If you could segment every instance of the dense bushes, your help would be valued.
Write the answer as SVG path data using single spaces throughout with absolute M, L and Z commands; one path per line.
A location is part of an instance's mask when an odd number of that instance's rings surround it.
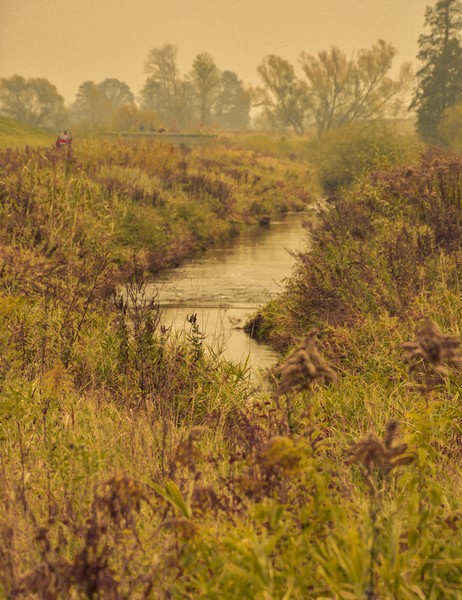
M 307 166 L 307 178 L 311 190 L 317 190 L 320 195 L 333 195 L 342 188 L 346 188 L 368 174 L 380 170 L 386 170 L 400 166 L 407 166 L 418 160 L 420 154 L 424 151 L 424 147 L 416 135 L 411 121 L 355 123 L 325 131 L 321 134 L 312 133 L 303 138 L 296 136 L 279 137 L 253 134 L 239 136 L 228 141 L 229 146 L 239 147 L 244 146 L 254 151 L 297 163 L 302 160 Z
M 426 155 L 418 165 L 376 173 L 332 202 L 322 214 L 320 224 L 312 232 L 313 247 L 298 253 L 296 266 L 283 299 L 266 309 L 268 324 L 261 314 L 258 320 L 261 338 L 269 335 L 271 321 L 277 322 L 272 338 L 283 344 L 288 342 L 286 331 L 302 331 L 318 324 L 330 326 L 354 325 L 365 314 L 379 316 L 383 314 L 405 318 L 413 308 L 416 299 L 424 290 L 428 293 L 443 281 L 456 285 L 462 258 L 461 176 L 462 164 L 457 156 L 431 153 Z
M 305 150 L 307 158 L 313 165 L 318 175 L 321 186 L 328 195 L 334 193 L 337 189 L 351 185 L 354 181 L 365 175 L 378 169 L 387 169 L 397 165 L 408 164 L 416 158 L 423 147 L 413 132 L 411 125 L 405 122 L 401 124 L 386 123 L 364 124 L 354 124 L 327 131 L 321 135 L 309 141 Z

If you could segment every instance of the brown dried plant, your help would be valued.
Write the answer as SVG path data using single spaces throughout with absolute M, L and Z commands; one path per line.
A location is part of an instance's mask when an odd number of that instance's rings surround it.
M 291 438 L 283 436 L 275 436 L 266 442 L 263 447 L 258 450 L 251 462 L 256 465 L 267 480 L 273 476 L 279 476 L 290 475 L 293 471 L 297 469 L 301 459 L 301 454 L 297 445 Z
M 422 389 L 428 391 L 432 385 L 441 381 L 442 377 L 448 374 L 450 368 L 459 368 L 462 363 L 462 355 L 460 351 L 461 341 L 456 337 L 443 335 L 438 326 L 433 320 L 427 318 L 422 326 L 418 331 L 416 337 L 413 341 L 402 344 L 404 351 L 404 361 L 409 364 L 408 373 L 421 384 L 424 378 Z
M 179 467 L 184 467 L 192 473 L 196 473 L 197 469 L 197 462 L 204 458 L 200 450 L 196 447 L 195 442 L 199 441 L 207 429 L 203 427 L 193 427 L 188 433 L 186 439 L 181 440 L 174 451 L 169 463 L 169 478 L 174 479 L 176 472 Z
M 132 570 L 131 562 L 137 552 L 142 552 L 142 546 L 136 530 L 135 515 L 140 511 L 142 499 L 149 504 L 143 485 L 138 481 L 121 474 L 116 474 L 96 489 L 88 517 L 84 525 L 69 521 L 69 528 L 81 538 L 81 543 L 69 558 L 65 558 L 58 553 L 59 547 L 53 545 L 50 535 L 52 530 L 45 526 L 37 527 L 35 542 L 40 549 L 41 560 L 13 584 L 9 598 L 40 598 L 54 600 L 74 597 L 91 599 L 102 598 L 113 600 L 133 596 L 132 592 L 137 583 L 128 580 L 127 576 Z M 61 543 L 67 547 L 68 541 L 64 534 Z M 123 571 L 117 572 L 117 567 Z
M 394 444 L 399 422 L 391 418 L 386 425 L 386 432 L 383 440 L 371 432 L 358 442 L 352 445 L 347 452 L 348 457 L 347 464 L 362 463 L 366 470 L 365 479 L 368 487 L 369 511 L 371 526 L 369 580 L 365 593 L 365 597 L 370 600 L 379 598 L 377 591 L 377 570 L 380 563 L 379 542 L 382 535 L 382 527 L 379 520 L 379 514 L 382 509 L 382 495 L 379 491 L 378 484 L 381 475 L 387 475 L 396 467 L 410 464 L 415 458 L 413 453 L 408 451 L 408 444 L 404 443 Z
M 227 504 L 227 509 L 236 512 L 243 510 L 248 506 L 246 500 L 253 502 L 259 502 L 269 496 L 273 498 L 277 495 L 281 502 L 297 475 L 303 471 L 302 460 L 304 455 L 303 446 L 287 436 L 277 435 L 270 438 L 258 448 L 254 449 L 253 455 L 245 460 L 243 464 L 244 468 L 235 475 L 222 481 L 223 485 L 227 492 L 230 500 Z M 225 495 L 221 499 L 222 506 L 224 505 Z
M 413 454 L 407 451 L 409 445 L 405 443 L 394 445 L 395 438 L 398 427 L 398 422 L 393 419 L 387 423 L 385 436 L 383 441 L 375 434 L 371 432 L 366 435 L 362 440 L 351 446 L 347 453 L 349 457 L 346 464 L 361 463 L 364 465 L 369 476 L 375 471 L 380 471 L 386 475 L 393 469 L 399 466 L 410 464 L 414 459 Z
M 316 333 L 314 330 L 304 337 L 298 347 L 279 365 L 273 369 L 273 373 L 280 376 L 280 380 L 276 393 L 276 399 L 290 391 L 295 391 L 309 388 L 314 381 L 321 383 L 333 384 L 337 382 L 337 377 L 335 373 L 320 354 L 316 346 Z
M 95 505 L 102 513 L 106 512 L 113 523 L 120 527 L 134 527 L 134 515 L 139 512 L 142 500 L 147 500 L 145 492 L 140 482 L 122 474 L 116 474 L 103 484 L 95 497 Z

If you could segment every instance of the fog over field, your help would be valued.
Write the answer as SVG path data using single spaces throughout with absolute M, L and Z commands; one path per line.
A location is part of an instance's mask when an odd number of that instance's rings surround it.
M 85 81 L 99 82 L 107 78 L 116 78 L 127 83 L 136 96 L 146 80 L 144 65 L 150 50 L 168 43 L 178 47 L 178 68 L 184 73 L 189 72 L 195 56 L 201 52 L 209 52 L 220 69 L 234 71 L 245 84 L 257 84 L 257 67 L 267 54 L 276 54 L 297 65 L 301 52 L 316 53 L 334 45 L 348 53 L 369 47 L 381 38 L 395 46 L 399 52 L 394 64 L 396 71 L 404 61 L 415 61 L 418 37 L 423 31 L 426 0 L 161 0 L 0 0 L 0 77 L 10 77 L 16 73 L 26 77 L 43 77 L 53 83 L 68 103 L 74 102 L 78 87 Z

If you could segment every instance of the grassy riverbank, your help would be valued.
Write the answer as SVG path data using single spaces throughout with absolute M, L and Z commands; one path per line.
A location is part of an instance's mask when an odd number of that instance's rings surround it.
M 57 137 L 51 133 L 47 133 L 10 118 L 0 116 L 0 149 L 14 148 L 23 149 L 27 146 L 51 146 Z
M 39 148 L 26 151 L 5 151 L 0 157 L 5 173 L 2 184 L 6 201 L 4 210 L 9 222 L 3 221 L 3 234 L 14 228 L 15 242 L 43 256 L 52 250 L 63 257 L 84 252 L 101 255 L 109 253 L 112 262 L 122 268 L 130 262 L 135 252 L 139 265 L 151 272 L 174 265 L 194 252 L 205 248 L 220 238 L 238 234 L 241 228 L 265 220 L 280 212 L 306 209 L 313 202 L 308 191 L 309 177 L 304 164 L 278 160 L 249 151 L 241 151 L 222 148 L 182 149 L 168 144 L 144 142 L 134 143 L 96 139 L 86 139 L 74 144 L 71 157 L 52 149 Z
M 186 150 L 170 146 L 87 141 L 76 145 L 72 159 L 44 149 L 2 153 L 3 176 L 0 185 L 0 377 L 0 595 L 6 598 L 160 598 L 255 599 L 460 598 L 462 591 L 462 491 L 459 465 L 462 441 L 460 356 L 461 164 L 458 156 L 430 155 L 399 170 L 377 173 L 338 197 L 314 234 L 311 252 L 301 250 L 285 295 L 262 314 L 259 333 L 271 336 L 283 351 L 296 352 L 275 369 L 266 389 L 254 389 L 243 366 L 209 353 L 193 314 L 184 336 L 177 337 L 160 327 L 157 307 L 144 297 L 143 276 L 276 211 L 306 207 L 311 198 L 314 170 L 297 156 L 278 158 L 275 153 L 224 146 Z M 126 288 L 124 297 L 113 296 L 115 282 Z

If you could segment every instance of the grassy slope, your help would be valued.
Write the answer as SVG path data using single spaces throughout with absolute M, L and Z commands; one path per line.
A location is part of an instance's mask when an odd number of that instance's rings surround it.
M 26 145 L 31 146 L 48 146 L 52 144 L 55 136 L 53 134 L 45 133 L 35 128 L 15 120 L 0 116 L 0 149 L 11 148 L 24 148 Z
M 243 227 L 279 212 L 304 209 L 313 201 L 307 190 L 309 181 L 304 164 L 221 147 L 185 149 L 167 144 L 83 139 L 73 143 L 72 158 L 52 148 L 0 155 L 7 172 L 4 182 L 9 198 L 31 199 L 26 215 L 17 203 L 9 214 L 10 224 L 17 221 L 18 235 L 25 237 L 24 247 L 59 247 L 68 254 L 73 244 L 64 242 L 70 234 L 72 241 L 102 253 L 104 249 L 111 252 L 112 261 L 122 265 L 132 260 L 134 250 L 142 266 L 154 271 L 173 265 L 194 252 L 208 246 L 219 238 L 236 233 Z

